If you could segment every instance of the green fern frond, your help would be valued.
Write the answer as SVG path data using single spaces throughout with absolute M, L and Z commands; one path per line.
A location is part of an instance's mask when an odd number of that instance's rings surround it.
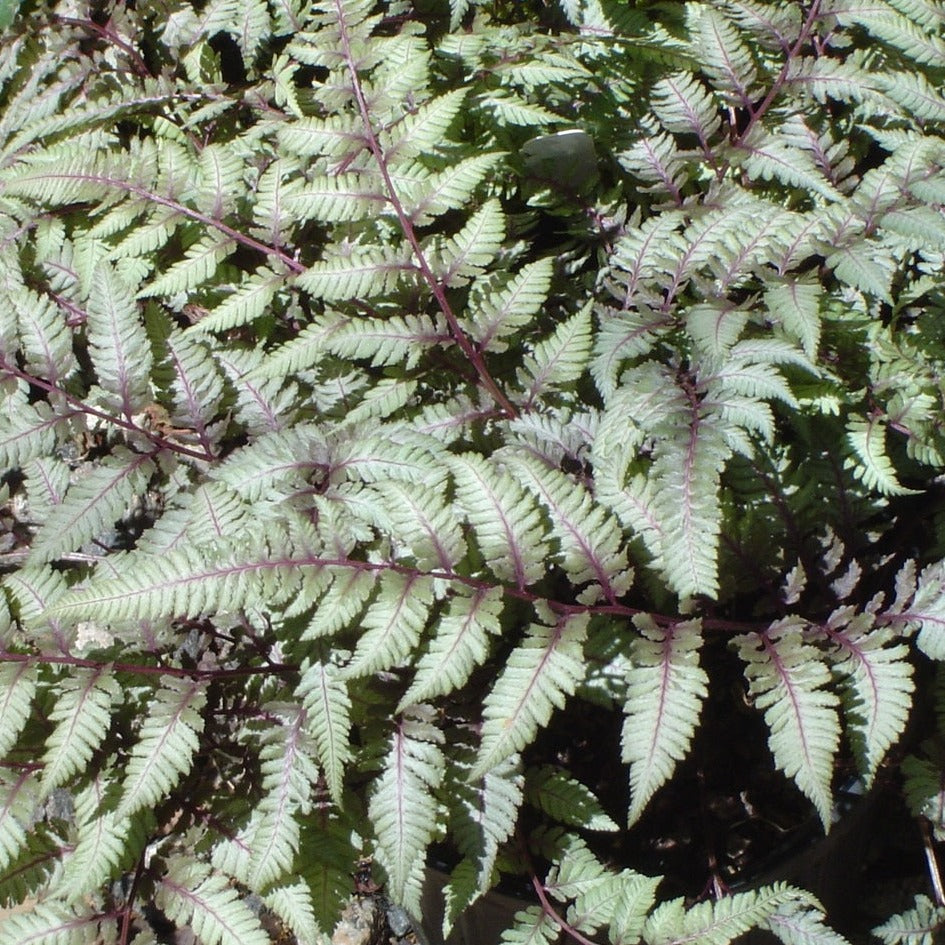
M 57 689 L 57 699 L 49 718 L 55 727 L 46 742 L 41 782 L 42 791 L 45 795 L 69 780 L 77 771 L 84 770 L 107 733 L 111 722 L 111 706 L 120 696 L 120 687 L 112 675 L 103 669 L 83 670 L 77 668 L 74 673 L 62 679 Z
M 558 540 L 560 561 L 575 587 L 592 581 L 592 587 L 582 592 L 578 599 L 589 602 L 602 596 L 612 599 L 625 593 L 631 577 L 627 570 L 628 566 L 623 538 L 616 521 L 597 505 L 584 487 L 558 470 L 549 468 L 538 460 L 526 455 L 514 457 L 510 464 L 513 473 L 527 490 L 537 497 L 548 511 L 553 533 Z
M 296 221 L 316 220 L 325 223 L 352 222 L 370 218 L 387 211 L 389 199 L 379 190 L 366 190 L 366 182 L 360 174 L 350 172 L 331 177 L 327 176 L 312 179 L 301 189 L 285 197 L 282 203 Z
M 413 681 L 401 700 L 398 711 L 413 703 L 419 703 L 441 695 L 446 695 L 464 685 L 475 667 L 484 662 L 490 651 L 488 637 L 499 633 L 502 602 L 499 588 L 486 591 L 478 591 L 470 595 L 455 595 L 450 601 L 447 611 L 436 620 L 434 636 L 427 651 L 418 660 Z
M 769 743 L 777 767 L 796 782 L 801 791 L 812 801 L 826 830 L 831 826 L 831 782 L 834 758 L 839 744 L 840 725 L 837 716 L 838 696 L 825 687 L 831 682 L 829 672 L 818 656 L 816 648 L 804 641 L 800 622 L 795 618 L 786 618 L 773 624 L 766 633 L 741 635 L 734 642 L 743 661 L 751 695 L 757 707 L 765 712 L 765 720 L 770 730 Z
M 694 417 L 687 431 L 662 446 L 653 467 L 653 474 L 662 483 L 654 495 L 652 510 L 659 522 L 662 539 L 661 565 L 665 570 L 669 586 L 681 596 L 701 594 L 715 596 L 718 592 L 718 546 L 721 524 L 718 497 L 721 470 L 730 453 L 719 428 Z
M 66 552 L 76 549 L 112 525 L 125 514 L 134 499 L 143 493 L 156 467 L 146 454 L 133 454 L 117 447 L 110 458 L 89 471 L 69 488 L 62 503 L 54 508 L 51 514 L 36 533 L 30 556 L 32 562 L 39 563 L 51 561 Z
M 155 902 L 171 922 L 181 927 L 189 926 L 204 945 L 270 945 L 270 937 L 262 928 L 259 918 L 225 877 L 209 871 L 205 866 L 186 856 L 177 856 L 168 861 L 166 874 L 162 877 L 155 892 Z
M 401 247 L 356 246 L 329 258 L 314 263 L 296 279 L 296 284 L 315 298 L 330 302 L 358 298 L 368 298 L 391 292 L 403 281 L 416 272 L 409 249 Z
M 0 666 L 0 755 L 6 757 L 29 720 L 31 704 L 36 693 L 37 677 L 37 668 L 24 660 L 23 662 L 10 662 Z
M 7 768 L 0 771 L 0 871 L 6 870 L 28 843 L 26 828 L 40 802 L 38 779 L 31 771 L 17 771 Z
M 129 417 L 152 399 L 150 391 L 150 372 L 152 360 L 147 334 L 140 319 L 132 288 L 119 277 L 114 268 L 106 263 L 100 263 L 96 268 L 87 309 L 86 327 L 91 355 L 98 382 L 110 396 L 105 403 L 112 409 L 119 410 Z
M 435 173 L 419 173 L 412 168 L 399 168 L 403 180 L 394 179 L 406 214 L 415 226 L 424 226 L 450 211 L 463 207 L 503 156 L 500 151 L 464 158 Z
M 286 283 L 286 277 L 265 266 L 260 266 L 250 277 L 234 288 L 232 292 L 218 305 L 188 330 L 188 334 L 202 334 L 210 332 L 223 332 L 252 322 L 261 317 L 266 313 L 276 294 Z
M 266 893 L 263 899 L 264 904 L 295 936 L 299 943 L 317 943 L 321 932 L 315 914 L 310 890 L 305 882 L 299 881 L 293 883 L 277 886 Z
M 694 53 L 703 70 L 709 77 L 715 88 L 727 94 L 731 100 L 743 106 L 749 106 L 753 99 L 752 87 L 757 76 L 757 71 L 750 52 L 737 31 L 723 15 L 710 7 L 704 7 L 699 25 L 699 41 Z
M 295 691 L 307 713 L 306 726 L 315 746 L 317 760 L 324 774 L 329 793 L 336 804 L 341 805 L 344 769 L 351 755 L 349 740 L 351 728 L 350 712 L 351 706 L 347 682 L 340 671 L 332 664 L 316 662 L 303 667 L 299 684 Z
M 135 820 L 147 822 L 151 812 L 145 811 L 136 818 L 118 818 L 114 810 L 102 810 L 106 799 L 103 779 L 95 779 L 75 796 L 74 806 L 78 837 L 74 847 L 63 865 L 65 882 L 64 897 L 68 902 L 80 902 L 116 876 L 123 865 L 128 863 L 131 853 L 141 850 L 146 842 L 145 830 L 136 827 Z
M 435 97 L 409 112 L 399 121 L 377 137 L 386 159 L 394 165 L 419 157 L 436 148 L 447 136 L 447 131 L 462 107 L 468 90 L 459 88 Z
M 637 821 L 656 790 L 669 779 L 678 762 L 688 753 L 704 700 L 707 695 L 708 676 L 699 664 L 699 650 L 702 644 L 700 621 L 687 621 L 665 628 L 658 628 L 649 615 L 641 615 L 633 620 L 641 635 L 633 641 L 631 651 L 632 666 L 628 671 L 628 687 L 622 736 L 622 761 L 630 765 L 631 800 L 628 815 L 630 826 Z
M 173 265 L 137 293 L 139 298 L 148 298 L 158 296 L 173 296 L 189 292 L 212 277 L 223 260 L 234 250 L 236 243 L 232 238 L 222 237 L 212 232 L 199 239 L 189 247 L 181 260 Z
M 913 907 L 893 916 L 884 923 L 872 929 L 872 933 L 886 945 L 934 945 L 939 940 L 942 929 L 945 928 L 945 906 L 936 905 L 933 901 L 923 894 L 917 894 L 914 898 Z
M 521 327 L 536 313 L 546 300 L 553 272 L 553 264 L 550 257 L 527 264 L 513 277 L 498 285 L 490 285 L 487 290 L 480 281 L 473 286 L 469 307 L 470 314 L 475 326 L 471 333 L 481 349 L 498 352 L 506 350 L 507 345 L 502 338 Z
M 252 889 L 263 890 L 284 876 L 291 875 L 300 842 L 299 815 L 309 814 L 312 786 L 317 782 L 318 771 L 307 750 L 305 711 L 295 707 L 269 704 L 265 708 L 283 723 L 277 728 L 269 728 L 263 735 L 259 754 L 262 796 L 253 813 L 256 823 L 246 842 L 250 852 L 247 868 L 246 882 Z
M 560 928 L 540 906 L 531 906 L 515 913 L 512 924 L 502 932 L 501 945 L 552 945 L 560 938 Z
M 376 597 L 360 621 L 362 633 L 350 662 L 345 669 L 346 678 L 368 675 L 400 665 L 416 648 L 433 602 L 433 582 L 426 578 L 386 571 L 381 577 Z
M 701 83 L 690 74 L 679 72 L 659 80 L 654 84 L 651 94 L 651 106 L 655 115 L 666 130 L 675 133 L 694 134 L 704 146 L 720 129 L 719 105 Z
M 770 931 L 785 945 L 849 945 L 848 940 L 825 924 L 823 913 L 813 903 L 799 898 L 781 904 L 774 912 L 759 923 L 759 927 Z
M 437 804 L 434 793 L 444 774 L 444 760 L 441 748 L 442 734 L 421 717 L 406 718 L 399 723 L 390 743 L 390 749 L 381 774 L 377 780 L 369 802 L 368 813 L 377 835 L 377 857 L 387 874 L 391 898 L 410 912 L 419 913 L 421 888 L 425 863 L 424 854 L 436 830 L 437 820 Z
M 480 274 L 494 259 L 500 248 L 506 232 L 505 217 L 497 200 L 489 200 L 475 213 L 458 233 L 438 243 L 431 254 L 431 267 L 438 280 L 445 286 L 456 287 L 465 285 L 475 276 Z
M 56 440 L 56 426 L 63 422 L 63 418 L 52 411 L 47 403 L 30 404 L 23 398 L 14 395 L 6 400 L 0 412 L 0 465 L 9 470 L 22 468 L 32 460 L 51 454 Z
M 450 465 L 456 484 L 457 502 L 468 518 L 487 564 L 500 579 L 513 581 L 520 589 L 542 578 L 544 572 L 544 559 L 547 552 L 540 515 L 520 485 L 509 473 L 494 466 L 475 454 L 467 454 L 451 460 Z
M 587 613 L 561 620 L 555 627 L 531 623 L 525 640 L 507 658 L 504 669 L 483 701 L 483 723 L 479 755 L 471 777 L 481 777 L 502 761 L 530 744 L 538 729 L 547 724 L 555 707 L 562 708 L 567 698 L 583 678 L 586 670 L 581 657 L 588 617 Z
M 668 945 L 675 942 L 684 941 L 693 945 L 727 945 L 740 935 L 771 917 L 785 904 L 796 900 L 809 901 L 809 897 L 782 882 L 748 892 L 741 892 L 720 898 L 716 901 L 706 900 L 686 910 L 682 897 L 659 904 L 648 918 L 642 936 L 647 945 Z
M 41 903 L 34 904 L 30 910 L 6 917 L 0 927 L 0 945 L 94 945 L 101 940 L 99 936 L 100 917 L 79 906 L 69 906 L 59 903 Z
M 592 343 L 591 326 L 591 305 L 588 304 L 557 327 L 552 335 L 538 342 L 530 355 L 525 356 L 519 374 L 520 383 L 526 390 L 526 403 L 531 405 L 550 388 L 561 387 L 574 382 L 583 374 L 590 356 Z
M 199 735 L 205 725 L 201 713 L 206 701 L 206 685 L 200 682 L 164 675 L 160 688 L 153 693 L 153 702 L 148 708 L 137 740 L 131 751 L 122 786 L 122 796 L 115 815 L 119 820 L 144 808 L 152 807 L 167 794 L 190 769 L 193 758 L 199 746 Z
M 886 426 L 881 418 L 851 418 L 847 426 L 847 440 L 853 451 L 853 455 L 845 462 L 846 468 L 852 468 L 855 477 L 863 482 L 866 487 L 888 495 L 916 494 L 914 490 L 902 486 L 898 481 L 894 467 L 886 452 Z
M 739 163 L 746 173 L 754 179 L 765 181 L 775 180 L 792 187 L 802 188 L 833 201 L 839 201 L 841 196 L 816 165 L 812 156 L 806 151 L 789 146 L 782 137 L 765 131 L 757 130 L 741 141 L 735 153 Z
M 597 798 L 585 785 L 552 766 L 546 766 L 530 773 L 526 782 L 525 797 L 528 802 L 561 823 L 596 831 L 613 832 L 620 828 L 606 813 Z
M 868 787 L 872 782 L 880 764 L 890 747 L 894 745 L 904 730 L 911 710 L 914 687 L 912 666 L 907 660 L 908 648 L 888 630 L 873 627 L 870 614 L 849 615 L 846 607 L 832 615 L 828 624 L 831 640 L 837 644 L 834 668 L 844 682 L 844 711 L 861 772 Z

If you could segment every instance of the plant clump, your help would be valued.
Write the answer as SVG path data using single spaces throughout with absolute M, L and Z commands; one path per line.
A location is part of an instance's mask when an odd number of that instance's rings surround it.
M 0 45 L 0 463 L 4 471 L 0 643 L 0 905 L 34 904 L 0 921 L 0 945 L 147 942 L 187 927 L 203 945 L 325 942 L 358 883 L 422 926 L 429 851 L 447 856 L 443 934 L 503 879 L 522 878 L 531 897 L 504 931 L 504 942 L 725 943 L 761 928 L 788 945 L 843 942 L 811 891 L 781 881 L 737 888 L 751 868 L 692 843 L 702 881 L 693 890 L 634 847 L 666 793 L 687 779 L 705 785 L 704 736 L 727 739 L 776 770 L 784 805 L 830 829 L 843 781 L 868 789 L 903 756 L 909 713 L 930 708 L 929 664 L 945 659 L 943 262 L 945 258 L 945 12 L 935 0 L 512 3 L 499 0 L 168 0 L 156 5 L 23 2 Z M 941 834 L 940 766 L 932 741 L 903 765 L 910 807 Z M 920 894 L 873 933 L 886 944 L 930 942 L 945 923 L 945 905 Z M 772 777 L 716 797 L 756 805 Z M 610 740 L 592 744 L 574 720 L 603 717 Z

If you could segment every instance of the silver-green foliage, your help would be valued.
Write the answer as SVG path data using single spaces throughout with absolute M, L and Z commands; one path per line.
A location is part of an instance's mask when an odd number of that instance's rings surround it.
M 126 942 L 144 897 L 207 945 L 267 943 L 274 928 L 302 943 L 323 942 L 344 902 L 359 857 L 373 856 L 392 899 L 419 910 L 427 850 L 444 839 L 461 855 L 447 885 L 446 927 L 530 852 L 549 863 L 540 905 L 522 909 L 504 940 L 550 943 L 564 927 L 621 943 L 724 945 L 757 926 L 787 942 L 837 944 L 813 896 L 782 884 L 692 904 L 658 897 L 659 877 L 601 862 L 585 838 L 640 822 L 702 733 L 714 685 L 706 654 L 733 653 L 775 762 L 830 827 L 834 766 L 846 751 L 868 785 L 906 727 L 917 659 L 945 660 L 942 514 L 945 125 L 939 7 L 919 2 L 621 4 L 607 0 L 564 0 L 539 12 L 498 0 L 171 3 L 116 8 L 107 25 L 32 13 L 0 51 L 0 469 L 5 470 L 0 626 L 0 904 L 43 901 L 0 924 L 0 943 Z M 627 765 L 626 808 L 610 809 L 578 757 L 543 757 L 535 743 L 585 701 L 614 708 L 624 727 L 607 754 Z M 529 139 L 580 128 L 600 159 L 572 182 L 527 161 Z M 941 911 L 924 901 L 876 931 L 885 941 L 926 941 L 906 928 L 941 925 Z M 914 758 L 909 785 L 916 812 L 927 814 L 939 762 Z M 515 828 L 524 805 L 559 825 L 527 839 Z

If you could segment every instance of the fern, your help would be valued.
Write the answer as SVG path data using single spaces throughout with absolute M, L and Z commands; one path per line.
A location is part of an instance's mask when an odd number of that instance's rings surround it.
M 205 701 L 204 687 L 189 681 L 181 681 L 167 676 L 155 696 L 158 704 L 154 711 L 148 714 L 137 741 L 130 755 L 116 816 L 123 817 L 155 804 L 175 785 L 182 774 L 189 770 L 191 760 L 198 746 L 197 733 L 204 727 L 200 713 Z
M 798 624 L 789 618 L 772 626 L 766 634 L 741 637 L 736 641 L 740 655 L 746 663 L 746 674 L 750 682 L 750 692 L 759 708 L 765 710 L 766 721 L 771 729 L 769 744 L 776 764 L 813 801 L 826 830 L 830 825 L 830 784 L 833 758 L 837 750 L 839 727 L 836 717 L 837 696 L 823 687 L 829 682 L 829 674 L 822 663 L 812 658 L 814 649 L 804 642 Z
M 677 761 L 685 755 L 696 726 L 701 705 L 707 694 L 707 676 L 698 663 L 698 651 L 701 643 L 698 625 L 682 623 L 664 630 L 658 629 L 651 619 L 642 616 L 635 620 L 641 636 L 635 640 L 632 653 L 633 667 L 628 674 L 628 692 L 622 738 L 622 760 L 630 765 L 631 798 L 628 819 L 631 824 L 638 820 L 645 806 L 655 792 L 671 775 Z
M 546 725 L 555 707 L 562 708 L 567 695 L 571 694 L 583 674 L 581 647 L 586 629 L 586 619 L 577 618 L 563 621 L 555 626 L 533 625 L 523 643 L 508 659 L 505 670 L 484 700 L 483 709 L 485 720 L 482 733 L 482 746 L 472 777 L 481 776 L 527 744 L 540 726 Z
M 604 0 L 317 1 L 168 0 L 160 10 L 120 4 L 105 19 L 21 5 L 0 49 L 0 548 L 0 899 L 35 906 L 0 920 L 0 942 L 157 941 L 148 914 L 213 945 L 329 938 L 353 888 L 377 882 L 431 939 L 426 864 L 432 848 L 450 858 L 443 928 L 507 879 L 533 897 L 504 931 L 504 941 L 729 942 L 756 927 L 792 943 L 841 943 L 813 895 L 778 884 L 750 888 L 727 836 L 708 857 L 672 841 L 658 853 L 665 877 L 645 875 L 617 817 L 615 764 L 628 766 L 628 822 L 644 837 L 666 796 L 690 833 L 684 759 L 722 724 L 741 757 L 771 755 L 827 827 L 835 811 L 830 785 L 853 763 L 867 787 L 898 760 L 909 715 L 923 728 L 923 660 L 943 660 L 942 467 L 943 103 L 941 5 L 927 0 L 625 4 Z M 941 833 L 940 759 L 928 742 L 902 765 L 910 809 Z M 921 900 L 878 933 L 898 942 L 935 934 L 938 912 Z M 713 743 L 699 758 L 707 784 L 726 762 Z M 759 808 L 755 783 L 726 790 Z
M 443 756 L 437 744 L 440 739 L 439 732 L 418 714 L 417 720 L 408 719 L 401 723 L 391 740 L 389 757 L 383 773 L 378 780 L 369 805 L 369 816 L 379 834 L 378 856 L 387 873 L 393 896 L 410 911 L 418 910 L 423 871 L 423 854 L 433 836 L 436 825 L 436 804 L 433 794 L 443 775 Z

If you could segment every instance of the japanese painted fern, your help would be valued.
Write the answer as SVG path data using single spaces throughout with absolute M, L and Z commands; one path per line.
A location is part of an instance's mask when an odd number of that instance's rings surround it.
M 677 4 L 564 0 L 557 6 L 487 2 L 173 0 L 161 5 L 24 7 L 0 49 L 0 466 L 5 471 L 0 626 L 0 903 L 39 903 L 0 922 L 0 943 L 150 942 L 153 912 L 211 945 L 325 941 L 349 895 L 358 858 L 373 856 L 390 898 L 421 918 L 430 845 L 451 851 L 446 925 L 508 873 L 530 873 L 539 902 L 520 911 L 506 939 L 723 944 L 758 926 L 789 942 L 838 942 L 810 893 L 780 883 L 699 901 L 660 897 L 658 876 L 603 854 L 600 837 L 637 824 L 692 750 L 720 684 L 709 670 L 728 649 L 741 661 L 746 698 L 763 717 L 773 761 L 830 827 L 834 773 L 843 755 L 870 785 L 909 718 L 917 661 L 945 658 L 941 285 L 945 234 L 945 50 L 940 3 L 869 0 Z M 624 809 L 605 809 L 603 788 L 581 765 L 579 745 L 549 758 L 542 741 L 580 705 L 612 708 L 623 724 L 607 752 L 624 763 Z M 527 157 L 553 146 L 585 163 L 542 164 Z M 878 930 L 885 941 L 909 941 L 905 913 Z

